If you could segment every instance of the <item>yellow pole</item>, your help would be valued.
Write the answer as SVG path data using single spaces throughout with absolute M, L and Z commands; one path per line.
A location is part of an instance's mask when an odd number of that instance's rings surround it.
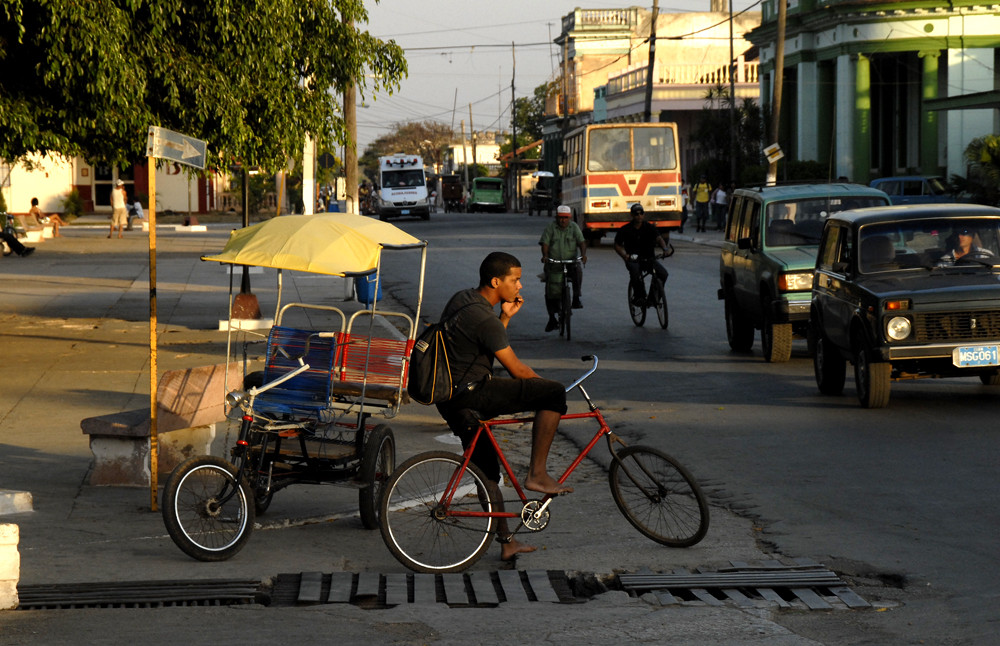
M 157 511 L 158 471 L 157 391 L 157 316 L 156 293 L 156 228 L 155 183 L 155 158 L 151 156 L 147 158 L 148 168 L 149 202 L 149 283 L 150 305 L 150 442 L 150 481 L 151 511 Z

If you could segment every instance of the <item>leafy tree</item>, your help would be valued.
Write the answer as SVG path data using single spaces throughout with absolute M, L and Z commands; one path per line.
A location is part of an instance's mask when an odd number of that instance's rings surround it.
M 95 3 L 72 0 L 7 0 L 0 7 L 0 158 L 15 160 L 33 152 L 56 152 L 111 164 L 126 164 L 144 159 L 148 125 L 158 125 L 208 141 L 210 165 L 225 167 L 234 159 L 272 171 L 285 167 L 288 157 L 298 158 L 307 133 L 313 135 L 322 151 L 348 139 L 340 107 L 342 91 L 353 79 L 361 93 L 396 89 L 407 69 L 401 48 L 392 41 L 384 42 L 353 26 L 368 21 L 363 0 L 248 0 L 240 3 L 221 0 L 107 0 Z
M 454 134 L 448 126 L 433 121 L 397 123 L 393 125 L 393 130 L 388 134 L 378 138 L 367 146 L 359 161 L 365 175 L 374 181 L 378 178 L 378 157 L 398 153 L 419 154 L 427 165 L 438 165 L 444 161 L 445 149 L 454 141 Z
M 689 179 L 696 178 L 703 171 L 713 183 L 729 182 L 731 170 L 730 160 L 732 155 L 730 134 L 732 130 L 730 108 L 732 101 L 727 87 L 721 84 L 710 88 L 705 97 L 705 103 L 692 138 L 708 153 L 708 159 L 686 173 Z M 764 116 L 759 105 L 753 99 L 747 98 L 736 104 L 736 166 L 739 176 L 735 178 L 738 184 L 744 184 L 756 175 L 755 168 L 761 164 L 760 148 L 763 137 Z
M 519 135 L 523 132 L 530 143 L 542 138 L 542 126 L 545 120 L 545 105 L 547 97 L 557 91 L 559 85 L 557 81 L 553 81 L 538 86 L 534 89 L 532 98 L 523 97 L 515 100 L 515 116 L 514 120 Z
M 958 192 L 969 194 L 973 202 L 991 205 L 1000 205 L 1000 135 L 988 135 L 973 140 L 967 147 L 964 153 L 968 165 L 969 173 L 967 179 L 953 174 L 951 181 L 953 188 Z

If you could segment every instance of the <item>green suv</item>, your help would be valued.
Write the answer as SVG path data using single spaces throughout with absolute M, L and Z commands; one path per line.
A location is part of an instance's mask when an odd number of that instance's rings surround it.
M 724 301 L 726 329 L 729 345 L 734 351 L 745 352 L 752 348 L 755 329 L 760 329 L 762 352 L 766 362 L 782 362 L 790 359 L 793 335 L 803 338 L 807 335 L 813 277 L 819 241 L 825 221 L 831 214 L 845 210 L 888 205 L 889 199 L 885 192 L 856 184 L 834 183 L 755 187 L 737 189 L 731 198 L 726 230 L 720 257 L 720 287 L 717 297 Z

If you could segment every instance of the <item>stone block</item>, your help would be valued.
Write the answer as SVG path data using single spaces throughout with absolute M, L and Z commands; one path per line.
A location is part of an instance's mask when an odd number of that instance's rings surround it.
M 18 605 L 17 585 L 19 580 L 20 558 L 18 550 L 19 534 L 19 526 L 12 524 L 0 524 L 0 610 L 16 609 Z

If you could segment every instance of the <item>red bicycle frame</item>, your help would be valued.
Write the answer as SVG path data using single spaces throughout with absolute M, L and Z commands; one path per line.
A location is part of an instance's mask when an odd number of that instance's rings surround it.
M 492 445 L 504 470 L 518 495 L 522 505 L 528 502 L 527 496 L 515 476 L 492 431 L 493 426 L 520 424 L 533 421 L 530 417 L 490 420 L 481 422 L 475 436 L 464 452 L 462 465 L 451 477 L 440 501 L 441 508 L 447 509 L 446 516 L 461 517 L 521 518 L 521 512 L 475 511 L 451 511 L 450 506 L 457 489 L 457 485 L 466 471 L 477 443 L 481 440 L 484 433 Z M 596 419 L 600 426 L 592 439 L 558 479 L 558 484 L 563 484 L 602 437 L 608 437 L 610 441 L 619 441 L 607 424 L 600 410 L 591 404 L 591 411 L 584 413 L 574 413 L 561 416 L 560 420 L 573 420 L 591 418 Z M 541 502 L 546 503 L 553 498 L 553 494 L 545 494 Z

